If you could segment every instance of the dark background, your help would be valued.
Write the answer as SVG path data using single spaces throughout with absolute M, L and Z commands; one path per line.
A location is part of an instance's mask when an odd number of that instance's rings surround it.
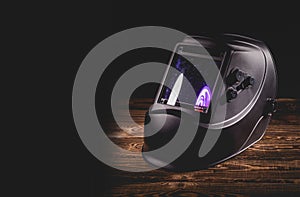
M 12 55 L 11 62 L 18 60 L 22 62 L 17 74 L 22 81 L 16 85 L 18 89 L 18 98 L 24 97 L 22 104 L 27 110 L 20 110 L 20 117 L 27 123 L 16 125 L 22 127 L 27 126 L 25 132 L 36 131 L 30 140 L 19 140 L 26 144 L 18 149 L 14 155 L 18 155 L 17 160 L 10 168 L 15 176 L 10 176 L 13 187 L 10 192 L 28 193 L 35 195 L 99 196 L 102 190 L 114 184 L 110 180 L 111 169 L 100 162 L 90 154 L 79 139 L 72 117 L 71 99 L 73 84 L 77 70 L 84 58 L 93 47 L 110 35 L 129 28 L 146 25 L 164 26 L 172 28 L 194 35 L 206 32 L 211 33 L 234 33 L 249 36 L 264 41 L 269 47 L 274 57 L 277 66 L 279 83 L 278 97 L 300 98 L 298 68 L 299 47 L 300 43 L 299 16 L 298 6 L 294 5 L 270 4 L 263 5 L 252 1 L 228 4 L 213 3 L 209 5 L 202 1 L 192 2 L 184 1 L 158 2 L 134 2 L 130 1 L 116 2 L 109 1 L 98 4 L 60 3 L 38 4 L 40 3 L 10 5 L 11 10 L 5 15 L 9 20 L 5 31 L 9 30 L 10 53 L 20 52 L 19 56 Z M 145 51 L 148 60 L 158 59 L 154 54 L 160 51 Z M 168 61 L 168 54 L 164 54 L 158 61 Z M 150 86 L 153 88 L 147 96 L 155 94 L 155 86 Z M 128 54 L 127 60 L 132 58 L 135 54 Z M 134 63 L 138 63 L 142 59 L 136 59 Z M 110 73 L 117 73 L 113 68 Z M 24 71 L 29 72 L 25 77 Z M 128 65 L 126 69 L 135 64 Z

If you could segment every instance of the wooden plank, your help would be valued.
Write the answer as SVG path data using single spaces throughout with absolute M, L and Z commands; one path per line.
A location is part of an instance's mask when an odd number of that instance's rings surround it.
M 134 173 L 116 170 L 112 170 L 110 176 L 112 184 L 102 195 L 115 196 L 143 196 L 147 195 L 152 196 L 197 196 L 201 195 L 210 196 L 221 196 L 225 195 L 240 196 L 258 195 L 279 196 L 286 195 L 296 196 L 300 196 L 300 107 L 299 100 L 293 99 L 279 99 L 278 107 L 278 111 L 274 116 L 263 139 L 239 155 L 227 161 L 205 170 L 190 172 L 170 172 L 160 169 L 149 172 Z M 131 101 L 131 113 L 132 117 L 137 124 L 134 126 L 127 124 L 128 120 L 120 109 L 120 115 L 124 115 L 123 124 L 126 126 L 124 131 L 112 124 L 108 126 L 110 139 L 124 149 L 134 152 L 140 152 L 143 144 L 143 128 L 144 114 L 153 101 L 150 99 L 139 99 Z M 128 161 L 124 157 L 121 164 L 126 166 Z

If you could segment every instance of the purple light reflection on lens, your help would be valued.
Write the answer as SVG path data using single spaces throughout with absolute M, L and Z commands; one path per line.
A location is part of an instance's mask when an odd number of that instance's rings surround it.
M 200 92 L 198 96 L 197 100 L 195 104 L 195 106 L 206 107 L 206 109 L 209 105 L 211 100 L 211 92 L 209 87 L 208 86 L 204 86 Z

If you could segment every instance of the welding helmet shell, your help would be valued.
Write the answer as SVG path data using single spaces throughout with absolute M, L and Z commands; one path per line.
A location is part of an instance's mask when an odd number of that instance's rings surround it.
M 277 106 L 275 101 L 277 86 L 277 77 L 274 62 L 270 52 L 263 42 L 247 37 L 229 34 L 223 35 L 188 37 L 176 45 L 169 66 L 166 73 L 154 103 L 146 114 L 145 121 L 146 126 L 144 132 L 147 135 L 157 131 L 154 135 L 144 138 L 143 153 L 144 159 L 152 165 L 159 166 L 165 162 L 162 156 L 149 155 L 144 153 L 163 147 L 174 137 L 180 124 L 182 114 L 190 118 L 191 123 L 198 120 L 196 135 L 185 151 L 171 163 L 167 163 L 164 168 L 171 170 L 186 171 L 206 168 L 226 160 L 242 152 L 262 138 L 269 123 L 272 114 Z M 213 146 L 205 155 L 199 156 L 199 152 L 207 135 L 214 131 L 209 129 L 211 124 L 221 132 Z M 216 65 L 219 71 L 217 75 L 205 77 L 212 67 L 211 63 Z M 190 84 L 196 94 L 188 93 L 186 84 Z M 195 120 L 195 115 L 200 115 L 200 119 Z M 214 110 L 211 103 L 215 101 Z M 222 86 L 217 82 L 222 82 Z

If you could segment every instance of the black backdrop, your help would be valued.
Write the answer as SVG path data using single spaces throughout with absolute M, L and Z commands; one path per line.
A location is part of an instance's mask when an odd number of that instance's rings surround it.
M 300 35 L 298 11 L 291 5 L 263 5 L 260 3 L 245 3 L 226 5 L 226 3 L 206 5 L 200 2 L 196 3 L 186 3 L 182 2 L 178 3 L 159 3 L 157 4 L 140 2 L 136 3 L 121 2 L 123 3 L 110 3 L 100 6 L 93 12 L 83 11 L 83 12 L 71 10 L 71 14 L 63 24 L 59 23 L 62 27 L 61 33 L 68 33 L 66 39 L 73 43 L 67 47 L 66 53 L 72 55 L 77 55 L 76 59 L 79 63 L 84 57 L 95 45 L 108 36 L 119 31 L 134 27 L 148 25 L 164 26 L 176 29 L 191 35 L 195 35 L 203 33 L 234 33 L 249 36 L 264 41 L 270 49 L 274 57 L 277 68 L 279 80 L 278 97 L 284 97 L 299 98 L 300 92 L 296 90 L 298 83 L 298 64 L 297 60 L 300 42 L 299 34 Z M 134 66 L 136 60 L 130 60 L 127 66 Z M 167 61 L 167 55 L 160 61 Z M 151 52 L 145 53 L 151 56 Z
M 24 56 L 20 56 L 23 68 L 30 72 L 33 77 L 25 77 L 30 83 L 27 87 L 33 88 L 34 98 L 24 105 L 29 108 L 24 113 L 23 119 L 30 118 L 26 123 L 33 123 L 28 127 L 28 131 L 37 130 L 36 134 L 29 140 L 21 140 L 26 143 L 16 153 L 18 160 L 12 171 L 18 173 L 13 177 L 14 183 L 18 182 L 23 188 L 16 186 L 9 191 L 41 195 L 45 194 L 75 196 L 99 196 L 102 190 L 114 184 L 111 180 L 111 169 L 100 162 L 90 154 L 79 139 L 73 120 L 71 104 L 72 88 L 76 73 L 82 61 L 91 49 L 101 41 L 112 34 L 128 28 L 145 25 L 164 26 L 177 29 L 188 34 L 197 35 L 203 32 L 214 33 L 233 33 L 242 34 L 262 40 L 268 45 L 273 54 L 277 67 L 279 79 L 279 97 L 300 98 L 298 68 L 298 50 L 300 45 L 299 14 L 298 7 L 294 5 L 276 5 L 272 3 L 265 5 L 251 1 L 236 4 L 218 3 L 206 4 L 202 1 L 193 2 L 183 1 L 174 1 L 161 3 L 139 1 L 135 2 L 130 1 L 116 2 L 101 2 L 96 5 L 76 3 L 61 3 L 14 5 L 11 12 L 7 16 L 10 20 L 8 29 L 12 30 L 12 39 L 17 41 L 12 47 L 19 46 Z M 24 99 L 30 94 L 21 82 L 18 86 Z M 152 96 L 155 92 L 155 85 L 151 91 L 144 91 L 141 95 Z M 157 58 L 154 51 L 147 51 L 149 60 Z M 168 54 L 164 54 L 160 60 L 168 61 Z M 112 69 L 110 77 L 114 76 L 116 70 Z M 19 40 L 26 42 L 20 45 Z M 128 59 L 134 55 L 129 53 Z M 25 65 L 24 60 L 30 60 Z M 112 80 L 108 78 L 106 83 Z M 24 125 L 18 124 L 24 129 Z

